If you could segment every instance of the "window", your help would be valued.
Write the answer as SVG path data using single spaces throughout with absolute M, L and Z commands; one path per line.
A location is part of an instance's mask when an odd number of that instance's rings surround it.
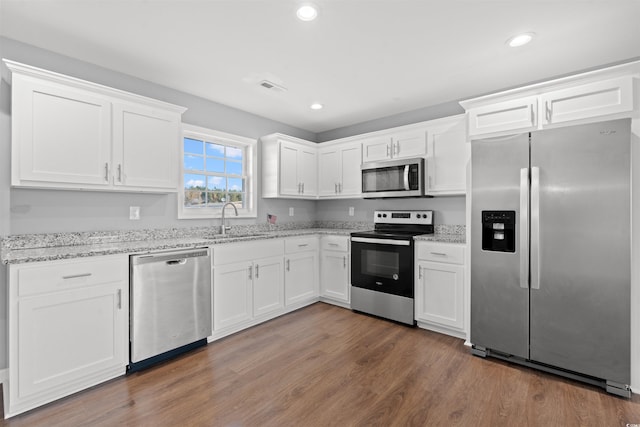
M 239 216 L 248 217 L 255 217 L 256 195 L 254 178 L 256 174 L 256 140 L 189 125 L 183 125 L 181 184 L 178 199 L 178 210 L 179 218 L 211 218 L 220 217 L 222 206 L 229 201 L 237 207 Z

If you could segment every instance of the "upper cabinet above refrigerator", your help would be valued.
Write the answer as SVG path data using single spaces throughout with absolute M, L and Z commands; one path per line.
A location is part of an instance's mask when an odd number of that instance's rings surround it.
M 470 138 L 500 136 L 560 126 L 631 117 L 638 105 L 638 76 L 640 76 L 640 61 L 622 65 L 506 91 L 459 102 L 466 109 L 468 124 L 468 133 Z

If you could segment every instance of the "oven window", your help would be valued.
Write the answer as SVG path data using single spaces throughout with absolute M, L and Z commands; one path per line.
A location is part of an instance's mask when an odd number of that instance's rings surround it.
M 400 267 L 400 254 L 397 252 L 392 252 L 382 251 L 379 249 L 363 249 L 361 252 L 361 264 L 362 274 L 377 277 L 391 279 L 397 279 Z

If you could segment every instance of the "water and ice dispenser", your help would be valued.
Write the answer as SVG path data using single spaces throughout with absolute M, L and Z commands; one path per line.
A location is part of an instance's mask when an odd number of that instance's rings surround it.
M 510 252 L 515 252 L 515 211 L 482 211 L 482 249 L 487 251 Z

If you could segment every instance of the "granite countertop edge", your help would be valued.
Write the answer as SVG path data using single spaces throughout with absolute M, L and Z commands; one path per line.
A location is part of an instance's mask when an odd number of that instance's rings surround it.
M 213 246 L 223 244 L 310 235 L 314 234 L 348 236 L 357 229 L 342 229 L 310 228 L 302 229 L 282 230 L 256 233 L 252 235 L 245 235 L 235 236 L 231 233 L 225 237 L 214 235 L 210 237 L 191 237 L 164 239 L 155 239 L 132 241 L 121 241 L 81 245 L 58 246 L 39 248 L 11 249 L 3 249 L 0 261 L 4 264 L 19 264 L 37 262 L 120 254 L 135 255 L 153 252 Z M 415 241 L 422 241 L 465 244 L 465 235 L 455 234 L 437 234 L 416 236 Z

